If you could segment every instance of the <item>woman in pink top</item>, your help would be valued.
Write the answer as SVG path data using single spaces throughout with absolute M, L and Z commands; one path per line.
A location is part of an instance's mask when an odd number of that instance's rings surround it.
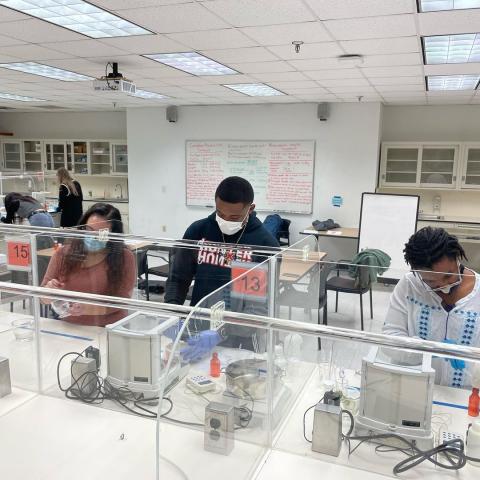
M 116 208 L 111 205 L 103 203 L 96 203 L 82 217 L 79 222 L 80 228 L 96 232 L 96 236 L 87 236 L 69 241 L 54 254 L 50 262 L 42 283 L 45 287 L 89 293 L 130 298 L 136 281 L 136 264 L 134 256 L 121 241 L 101 240 L 97 232 L 106 229 L 113 233 L 123 233 L 123 226 L 120 213 Z M 127 315 L 127 310 L 79 303 L 72 303 L 64 319 L 69 322 L 86 325 L 103 326 L 113 323 Z M 44 303 L 51 303 L 51 300 L 44 299 Z

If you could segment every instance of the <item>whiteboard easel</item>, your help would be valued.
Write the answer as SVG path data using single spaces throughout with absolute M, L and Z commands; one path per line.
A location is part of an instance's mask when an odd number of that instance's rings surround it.
M 403 250 L 411 235 L 416 233 L 419 203 L 419 195 L 388 194 L 378 193 L 362 193 L 359 231 L 358 252 L 364 249 L 378 249 L 383 251 L 391 257 L 391 264 L 389 269 L 383 274 L 383 278 L 399 280 L 407 272 L 409 268 L 404 259 Z

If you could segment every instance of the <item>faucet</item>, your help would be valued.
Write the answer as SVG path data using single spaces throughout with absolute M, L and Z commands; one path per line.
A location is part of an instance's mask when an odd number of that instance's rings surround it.
M 115 187 L 115 192 L 118 186 L 120 189 L 120 198 L 123 198 L 123 192 L 122 185 L 120 184 L 116 184 Z

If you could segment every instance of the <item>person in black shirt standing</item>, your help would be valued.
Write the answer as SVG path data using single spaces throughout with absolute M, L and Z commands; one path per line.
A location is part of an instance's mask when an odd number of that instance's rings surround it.
M 59 182 L 59 200 L 58 209 L 61 213 L 60 227 L 71 227 L 76 226 L 83 213 L 83 208 L 82 204 L 83 200 L 83 196 L 81 186 L 78 181 L 74 180 L 66 168 L 62 167 L 57 170 L 57 178 Z
M 266 256 L 259 260 L 252 257 L 252 246 L 279 247 L 277 240 L 267 231 L 260 220 L 256 217 L 253 188 L 248 181 L 240 177 L 233 176 L 225 179 L 218 185 L 215 194 L 215 212 L 209 216 L 190 225 L 184 235 L 184 239 L 197 241 L 200 249 L 180 248 L 174 252 L 169 277 L 166 284 L 165 303 L 181 304 L 185 302 L 192 280 L 195 279 L 192 295 L 191 305 L 196 305 L 205 297 L 223 286 L 232 280 L 231 271 L 231 262 L 256 262 L 265 260 Z M 222 339 L 217 336 L 214 340 L 210 338 L 203 341 L 202 337 L 206 337 L 212 332 L 206 331 L 201 333 L 198 339 L 201 344 L 194 353 L 204 354 Z M 244 337 L 238 343 L 245 348 L 252 348 L 251 328 L 249 332 L 234 332 L 235 337 Z M 208 242 L 215 242 L 222 245 L 213 245 Z M 238 245 L 246 245 L 243 249 Z

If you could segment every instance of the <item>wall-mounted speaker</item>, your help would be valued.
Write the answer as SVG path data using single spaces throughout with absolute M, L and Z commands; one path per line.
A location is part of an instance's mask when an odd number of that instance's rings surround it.
M 178 110 L 177 106 L 173 106 L 175 105 L 171 106 L 168 106 L 166 110 L 166 118 L 169 122 L 174 123 L 176 123 L 178 119 Z
M 317 113 L 318 119 L 321 121 L 327 121 L 329 117 L 330 110 L 329 105 L 329 103 L 323 102 L 325 103 L 320 103 L 318 104 Z

